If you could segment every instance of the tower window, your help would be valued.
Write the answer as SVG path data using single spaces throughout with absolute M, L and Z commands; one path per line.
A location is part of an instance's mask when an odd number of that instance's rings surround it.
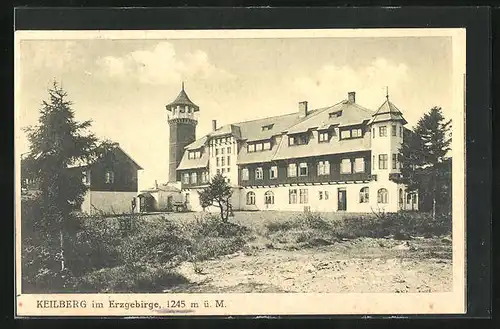
M 392 169 L 397 169 L 397 154 L 392 154 Z
M 392 136 L 397 136 L 397 127 L 394 123 L 392 126 Z
M 387 154 L 380 154 L 379 157 L 379 169 L 387 169 L 388 163 L 387 165 L 388 159 L 388 158 Z
M 230 166 L 230 156 L 227 156 L 227 165 Z
M 387 126 L 380 126 L 379 129 L 379 136 L 382 137 L 386 137 L 387 135 Z

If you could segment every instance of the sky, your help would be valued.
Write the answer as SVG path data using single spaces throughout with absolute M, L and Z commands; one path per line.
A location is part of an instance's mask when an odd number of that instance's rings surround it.
M 37 124 L 41 102 L 48 97 L 47 89 L 56 81 L 61 84 L 71 102 L 77 121 L 92 119 L 91 131 L 100 138 L 114 140 L 138 163 L 144 168 L 139 177 L 139 189 L 152 186 L 155 180 L 166 183 L 168 175 L 168 127 L 165 106 L 177 96 L 184 80 L 186 93 L 200 108 L 197 138 L 209 132 L 213 118 L 220 125 L 299 111 L 298 102 L 307 101 L 311 109 L 332 105 L 346 98 L 349 91 L 356 91 L 356 103 L 375 111 L 384 101 L 387 87 L 390 99 L 402 112 L 408 123 L 407 127 L 413 127 L 421 116 L 435 105 L 441 107 L 445 116 L 449 119 L 453 110 L 452 69 L 452 37 L 387 37 L 349 38 L 182 39 L 132 40 L 77 39 L 71 40 L 20 40 L 19 91 L 17 96 L 19 128 Z M 25 133 L 17 131 L 15 148 L 22 153 L 30 149 Z

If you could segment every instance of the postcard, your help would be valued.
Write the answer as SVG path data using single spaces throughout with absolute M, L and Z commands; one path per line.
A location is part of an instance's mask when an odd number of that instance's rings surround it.
M 16 316 L 166 316 L 221 315 L 449 314 L 466 312 L 465 245 L 465 29 L 439 29 L 434 28 L 382 29 L 93 31 L 15 31 L 16 279 Z

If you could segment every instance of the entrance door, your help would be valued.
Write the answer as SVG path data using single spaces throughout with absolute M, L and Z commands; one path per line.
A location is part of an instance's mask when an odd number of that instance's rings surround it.
M 338 211 L 346 211 L 347 207 L 346 194 L 346 190 L 344 189 L 338 189 Z
M 167 211 L 172 211 L 173 209 L 173 196 L 171 195 L 170 194 L 167 198 Z

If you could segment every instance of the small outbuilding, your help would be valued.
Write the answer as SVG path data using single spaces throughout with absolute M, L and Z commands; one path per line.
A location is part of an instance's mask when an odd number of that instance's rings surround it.
M 185 198 L 178 187 L 168 184 L 155 184 L 154 188 L 143 190 L 139 193 L 137 197 L 139 200 L 139 212 L 153 212 L 176 211 L 181 211 L 185 210 Z

